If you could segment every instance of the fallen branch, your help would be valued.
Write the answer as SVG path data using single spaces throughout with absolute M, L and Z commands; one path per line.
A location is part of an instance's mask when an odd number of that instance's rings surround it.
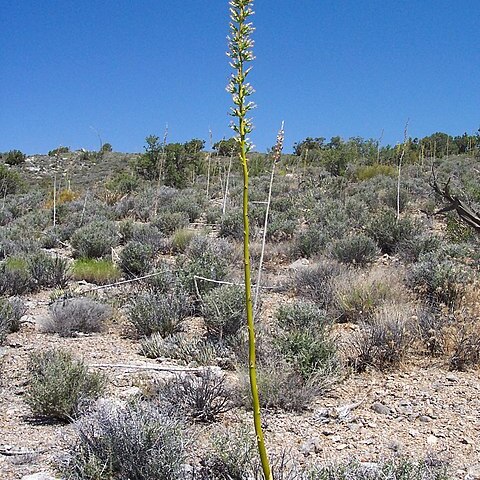
M 117 368 L 137 370 L 149 370 L 171 372 L 188 372 L 197 373 L 211 367 L 184 367 L 172 365 L 170 366 L 163 366 L 151 364 L 142 365 L 120 364 L 91 364 L 90 367 L 95 368 Z
M 442 190 L 439 185 L 437 179 L 434 168 L 432 164 L 432 176 L 433 180 L 431 185 L 435 192 L 446 200 L 450 204 L 445 207 L 433 213 L 433 215 L 437 215 L 449 212 L 455 210 L 459 216 L 461 220 L 474 229 L 478 233 L 480 233 L 480 215 L 465 204 L 463 202 L 459 197 L 452 194 L 450 190 L 450 184 L 451 178 L 445 183 Z

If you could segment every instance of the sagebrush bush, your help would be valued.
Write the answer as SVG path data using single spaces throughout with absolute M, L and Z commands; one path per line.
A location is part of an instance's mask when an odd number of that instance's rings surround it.
M 175 480 L 186 478 L 183 469 L 186 454 L 181 426 L 177 421 L 164 415 L 151 405 L 141 403 L 121 405 L 113 403 L 104 403 L 88 415 L 80 419 L 75 425 L 76 438 L 65 456 L 59 463 L 58 468 L 65 477 L 74 480 L 108 480 L 115 479 L 156 480 Z
M 279 352 L 295 370 L 299 372 L 301 376 L 306 382 L 314 377 L 317 385 L 324 384 L 331 382 L 339 367 L 336 347 L 323 328 L 318 328 L 310 330 L 292 330 L 284 333 L 277 338 L 277 347 Z
M 227 285 L 223 285 L 210 291 L 203 297 L 202 310 L 206 327 L 209 334 L 212 338 L 229 342 L 239 331 L 245 322 L 245 295 L 242 287 Z
M 189 293 L 194 294 L 198 293 L 202 294 L 219 286 L 218 284 L 200 279 L 196 279 L 196 277 L 202 277 L 213 280 L 224 280 L 228 272 L 228 266 L 233 254 L 233 248 L 231 244 L 224 240 L 220 239 L 212 239 L 198 235 L 192 238 L 189 244 L 185 255 L 177 258 L 177 270 L 179 279 Z
M 428 301 L 433 304 L 442 303 L 449 307 L 453 308 L 456 304 L 463 293 L 467 276 L 464 268 L 453 260 L 445 256 L 442 252 L 438 252 L 422 255 L 417 263 L 412 266 L 407 278 L 407 284 L 415 291 L 426 296 Z
M 369 323 L 362 324 L 360 329 L 351 341 L 350 347 L 349 362 L 356 371 L 363 371 L 369 366 L 381 370 L 385 370 L 399 365 L 404 358 L 412 342 L 411 311 L 408 307 L 403 307 L 399 305 L 386 305 L 377 311 Z
M 223 428 L 222 430 L 218 430 L 212 434 L 208 450 L 202 454 L 201 462 L 201 466 L 192 476 L 192 480 L 246 480 L 259 478 L 260 472 L 260 467 L 255 452 L 256 447 L 253 437 L 244 429 L 238 429 L 234 431 L 230 429 Z
M 152 265 L 153 253 L 152 248 L 148 245 L 135 241 L 129 241 L 120 253 L 120 268 L 128 277 L 132 278 L 145 275 L 150 269 Z
M 68 260 L 59 256 L 53 256 L 41 251 L 27 257 L 27 267 L 32 279 L 38 288 L 64 288 L 68 283 L 70 276 L 70 266 Z
M 453 346 L 453 350 L 450 355 L 449 366 L 451 370 L 456 370 L 463 371 L 470 367 L 476 367 L 480 365 L 480 337 L 478 333 L 478 321 L 474 320 L 471 320 L 458 325 L 458 330 L 454 336 Z
M 260 407 L 270 409 L 281 409 L 287 411 L 303 412 L 310 404 L 322 388 L 317 388 L 314 382 L 306 382 L 299 372 L 295 370 L 283 360 L 278 358 L 270 362 L 258 364 L 257 369 L 257 381 L 260 399 Z M 247 370 L 240 370 L 239 375 L 239 390 L 238 397 L 243 405 L 248 408 L 251 408 L 251 396 L 248 372 Z
M 447 480 L 446 468 L 444 464 L 433 463 L 428 460 L 424 461 L 414 461 L 406 458 L 396 457 L 397 458 L 376 463 L 363 463 L 356 460 L 351 460 L 347 463 L 314 466 L 301 477 L 302 480 L 387 480 Z
M 417 314 L 418 318 L 418 331 L 423 344 L 428 354 L 435 356 L 439 355 L 445 352 L 447 347 L 447 341 L 446 328 L 448 321 L 448 317 L 442 314 L 442 312 L 437 310 L 430 305 L 427 305 L 420 307 Z
M 187 228 L 182 228 L 176 231 L 175 231 L 172 237 L 171 241 L 171 245 L 172 251 L 179 253 L 185 253 L 190 243 L 196 235 L 195 231 Z
M 345 267 L 333 260 L 322 259 L 316 263 L 307 267 L 299 269 L 296 273 L 293 282 L 294 286 L 299 294 L 313 301 L 321 308 L 328 308 L 331 304 L 334 298 L 334 279 L 345 272 Z
M 179 360 L 185 364 L 189 364 L 193 363 L 201 366 L 217 364 L 219 353 L 219 346 L 214 344 L 203 338 L 188 338 L 188 336 L 180 332 L 175 334 L 170 335 L 164 338 L 159 333 L 155 333 L 141 340 L 141 354 L 147 357 L 156 359 L 163 357 Z
M 5 295 L 9 296 L 16 295 L 21 295 L 35 290 L 37 286 L 29 271 L 27 259 L 24 257 L 15 256 L 17 257 L 10 257 L 0 263 L 0 295 Z
M 363 266 L 373 261 L 379 252 L 376 243 L 369 237 L 361 233 L 355 233 L 333 242 L 329 250 L 329 255 L 336 260 L 342 263 Z
M 118 281 L 121 277 L 122 273 L 118 266 L 110 260 L 102 259 L 78 259 L 74 261 L 72 268 L 72 275 L 75 280 L 81 280 L 100 285 L 104 285 Z
M 8 194 L 16 193 L 21 190 L 24 184 L 24 183 L 20 175 L 16 172 L 3 165 L 0 164 L 0 185 L 2 185 L 2 191 L 4 190 Z
M 187 212 L 182 212 L 160 211 L 157 215 L 152 221 L 152 225 L 159 229 L 162 234 L 166 236 L 171 235 L 175 231 L 187 227 L 189 223 L 189 216 Z
M 49 333 L 57 333 L 62 336 L 73 336 L 79 332 L 86 333 L 99 332 L 103 330 L 105 322 L 111 315 L 111 308 L 107 305 L 93 299 L 86 297 L 76 297 L 57 300 L 50 306 L 50 317 L 44 320 L 42 326 L 43 331 Z
M 75 231 L 71 238 L 71 243 L 74 250 L 74 256 L 77 258 L 99 258 L 111 254 L 111 249 L 119 244 L 119 237 L 115 226 L 111 221 L 99 222 L 95 221 Z
M 391 209 L 385 209 L 376 213 L 366 227 L 367 234 L 375 240 L 383 253 L 391 254 L 395 252 L 398 244 L 405 241 L 414 235 L 416 229 L 410 218 L 401 218 L 397 220 L 395 212 Z
M 326 315 L 325 311 L 320 309 L 315 303 L 307 301 L 299 300 L 289 304 L 281 305 L 275 314 L 280 327 L 288 331 L 293 330 L 312 329 L 319 325 L 322 325 L 326 323 Z
M 4 342 L 7 334 L 9 333 L 18 331 L 20 327 L 20 319 L 25 313 L 27 309 L 26 305 L 18 298 L 13 298 L 9 299 L 0 297 L 0 346 Z
M 243 239 L 243 221 L 242 217 L 241 212 L 237 210 L 233 210 L 225 214 L 222 219 L 220 225 L 219 236 L 225 238 L 231 238 L 237 240 Z
M 152 292 L 147 291 L 136 296 L 132 300 L 128 313 L 129 320 L 139 336 L 148 336 L 154 333 L 158 333 L 163 337 L 173 334 L 179 331 L 185 318 L 191 314 L 192 310 L 191 304 L 188 296 L 181 291 L 175 291 L 167 292 L 162 295 L 158 295 Z
M 90 373 L 87 366 L 81 361 L 74 359 L 71 353 L 59 349 L 36 353 L 30 356 L 28 366 L 28 382 L 25 400 L 34 415 L 51 417 L 67 421 L 78 416 L 82 406 L 85 402 L 98 398 L 103 392 L 105 385 L 105 377 L 97 372 Z
M 159 392 L 159 400 L 161 404 L 165 405 L 168 409 L 176 414 L 184 415 L 194 420 L 204 422 L 212 422 L 218 419 L 218 416 L 231 410 L 234 405 L 232 401 L 233 396 L 233 392 L 227 383 L 225 375 L 217 372 L 210 368 L 205 368 L 197 375 L 186 374 L 182 375 L 177 375 L 162 386 Z

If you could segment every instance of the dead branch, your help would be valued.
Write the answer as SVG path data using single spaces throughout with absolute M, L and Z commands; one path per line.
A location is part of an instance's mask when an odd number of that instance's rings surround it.
M 437 215 L 449 212 L 455 210 L 462 221 L 474 229 L 478 233 L 480 233 L 480 215 L 463 202 L 459 197 L 453 194 L 450 189 L 450 183 L 451 179 L 450 177 L 444 185 L 443 189 L 439 186 L 433 164 L 432 167 L 432 181 L 431 185 L 435 192 L 449 203 L 449 204 L 432 214 Z

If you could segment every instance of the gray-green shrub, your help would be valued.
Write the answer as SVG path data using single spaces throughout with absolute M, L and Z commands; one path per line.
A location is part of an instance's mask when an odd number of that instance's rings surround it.
M 68 421 L 78 416 L 83 403 L 98 398 L 104 390 L 105 384 L 105 376 L 95 372 L 89 372 L 88 368 L 82 361 L 74 359 L 71 353 L 59 349 L 32 353 L 28 363 L 28 382 L 25 400 L 34 415 L 45 416 Z

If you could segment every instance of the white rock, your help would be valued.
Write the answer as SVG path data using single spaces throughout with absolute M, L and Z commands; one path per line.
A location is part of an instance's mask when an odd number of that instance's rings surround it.
M 53 477 L 47 473 L 43 472 L 37 472 L 39 473 L 32 474 L 25 476 L 23 476 L 21 480 L 57 480 Z

